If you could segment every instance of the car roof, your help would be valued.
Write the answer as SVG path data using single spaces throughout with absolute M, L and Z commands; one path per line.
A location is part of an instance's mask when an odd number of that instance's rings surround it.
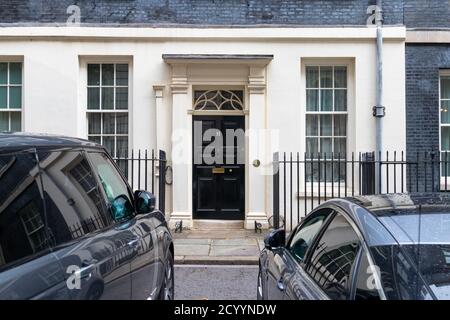
M 420 206 L 429 210 L 437 209 L 435 210 L 440 212 L 444 208 L 450 209 L 450 193 L 441 193 L 438 192 L 434 193 L 386 194 L 359 196 L 346 199 L 353 203 L 365 208 L 377 217 L 386 216 L 393 216 L 402 214 L 406 211 L 417 210 Z
M 334 205 L 343 209 L 352 219 L 363 233 L 369 246 L 374 246 L 386 244 L 405 243 L 415 243 L 419 242 L 426 243 L 450 243 L 450 225 L 444 221 L 449 221 L 450 211 L 450 194 L 446 193 L 416 193 L 412 194 L 389 194 L 362 196 L 332 200 L 325 203 L 320 207 L 326 207 L 330 205 Z
M 0 133 L 0 151 L 13 149 L 18 150 L 32 148 L 54 148 L 77 147 L 86 147 L 103 148 L 102 146 L 93 142 L 84 139 L 55 135 L 32 133 Z

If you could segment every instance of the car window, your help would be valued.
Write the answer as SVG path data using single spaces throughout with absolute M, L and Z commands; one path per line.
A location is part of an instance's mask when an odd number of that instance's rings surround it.
M 337 214 L 333 219 L 317 243 L 307 267 L 308 273 L 332 300 L 343 300 L 349 298 L 350 288 L 350 279 L 352 267 L 353 267 L 360 244 L 357 234 L 343 215 Z
M 133 215 L 134 211 L 131 200 L 132 198 L 126 183 L 105 153 L 101 153 L 93 152 L 89 154 L 92 165 L 94 171 L 97 176 L 106 195 L 108 202 L 114 211 L 113 215 L 115 220 L 120 220 L 125 219 Z M 119 208 L 116 204 L 120 204 Z
M 331 214 L 332 210 L 330 209 L 324 209 L 313 213 L 299 228 L 294 235 L 291 240 L 289 244 L 288 249 L 295 259 L 301 262 L 303 262 L 306 257 L 307 250 L 311 245 L 314 239 L 319 232 L 325 221 L 327 217 Z
M 380 270 L 378 266 L 371 265 L 368 258 L 367 252 L 364 251 L 361 257 L 359 265 L 358 270 L 355 286 L 355 300 L 380 300 L 379 289 L 379 282 L 376 281 L 376 279 L 380 279 Z
M 17 154 L 0 155 L 0 269 L 7 265 L 40 253 L 49 248 L 52 240 L 51 236 L 45 226 L 45 216 L 41 191 L 41 185 L 39 180 L 39 171 L 34 153 L 15 153 Z
M 109 226 L 114 222 L 107 208 L 100 191 L 99 185 L 83 152 L 73 151 L 52 151 L 50 152 L 38 152 L 39 161 L 42 173 L 42 179 L 44 187 L 44 195 L 48 219 L 48 226 L 54 238 L 56 245 L 62 244 L 90 233 Z

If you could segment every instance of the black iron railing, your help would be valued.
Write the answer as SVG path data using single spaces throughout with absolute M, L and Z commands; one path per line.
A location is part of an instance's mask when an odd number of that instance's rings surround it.
M 158 209 L 165 213 L 165 195 L 166 175 L 168 167 L 167 165 L 166 152 L 162 150 L 155 152 L 155 150 L 131 150 L 130 157 L 120 157 L 114 159 L 127 178 L 133 190 L 146 190 L 156 195 Z
M 334 154 L 303 154 L 289 152 L 291 153 L 275 153 L 273 159 L 273 200 L 271 224 L 275 228 L 284 227 L 289 230 L 296 226 L 306 214 L 323 202 L 333 198 L 338 198 L 362 195 L 413 192 L 433 192 L 450 190 L 450 154 L 446 152 L 434 152 L 418 153 L 408 156 L 403 152 L 389 152 L 376 154 L 372 152 L 367 153 L 352 153 L 348 155 Z

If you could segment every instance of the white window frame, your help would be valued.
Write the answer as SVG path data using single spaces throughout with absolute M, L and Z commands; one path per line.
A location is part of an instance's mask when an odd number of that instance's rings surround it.
M 346 151 L 348 146 L 348 104 L 348 66 L 339 64 L 321 65 L 307 64 L 305 67 L 305 72 L 308 67 L 319 67 L 319 77 L 318 82 L 319 86 L 316 88 L 307 88 L 306 73 L 305 76 L 305 96 L 308 90 L 317 90 L 319 94 L 318 98 L 319 104 L 319 111 L 308 111 L 307 108 L 306 102 L 304 107 L 305 109 L 305 147 L 306 145 L 306 139 L 309 137 L 318 139 L 318 151 L 320 154 L 324 154 L 320 149 L 320 142 L 321 138 L 328 138 L 332 139 L 334 146 L 334 138 L 346 138 Z M 333 95 L 332 99 L 333 107 L 334 110 L 335 104 L 335 94 L 336 90 L 346 90 L 347 102 L 347 111 L 320 111 L 321 97 L 321 91 L 320 70 L 325 67 L 332 67 L 332 88 L 323 88 L 327 90 L 332 90 Z M 320 136 L 320 115 L 332 115 L 332 131 L 334 131 L 334 115 L 344 115 L 347 117 L 346 130 L 346 136 L 335 136 L 334 133 L 330 136 Z M 315 115 L 319 116 L 318 119 L 318 136 L 306 136 L 306 115 Z M 347 74 L 347 86 L 344 88 L 336 88 L 335 85 L 335 71 L 334 73 L 336 67 L 345 67 Z M 346 158 L 347 154 L 346 154 L 340 158 L 342 160 Z M 330 154 L 328 155 L 331 159 L 331 154 Z
M 347 128 L 346 155 L 341 157 L 342 159 L 347 158 L 347 161 L 351 161 L 351 155 L 355 148 L 355 126 L 354 122 L 355 116 L 355 80 L 356 74 L 355 59 L 351 57 L 302 57 L 300 66 L 301 74 L 301 97 L 300 106 L 302 111 L 300 116 L 302 116 L 300 130 L 302 139 L 300 139 L 301 145 L 301 150 L 300 155 L 302 160 L 306 150 L 306 115 L 311 113 L 306 111 L 306 105 L 307 101 L 306 96 L 306 67 L 313 66 L 342 66 L 347 68 L 347 111 L 343 112 L 347 115 Z M 306 187 L 300 184 L 300 189 L 297 195 L 297 199 L 310 199 L 313 195 L 316 199 L 319 187 L 319 182 L 307 182 Z M 331 187 L 334 186 L 334 195 L 338 194 L 338 182 L 330 182 L 320 181 L 321 194 L 322 198 L 325 194 L 324 188 L 327 188 L 326 196 L 331 198 L 332 194 Z M 346 193 L 351 194 L 351 184 L 349 178 L 352 170 L 347 170 L 347 178 L 348 184 Z M 354 187 L 357 191 L 359 187 L 359 179 L 357 169 L 355 172 L 355 183 Z M 341 196 L 345 194 L 345 186 L 341 182 L 340 191 Z M 320 112 L 319 110 L 318 114 L 325 114 L 328 112 Z M 304 169 L 302 164 L 300 169 L 302 173 Z M 332 158 L 327 153 L 327 159 Z M 359 155 L 355 154 L 355 161 Z M 332 111 L 331 114 L 338 114 Z M 311 192 L 311 183 L 313 189 Z M 331 174 L 329 171 L 327 175 Z
M 127 137 L 128 143 L 128 158 L 131 151 L 132 141 L 131 137 L 132 133 L 131 129 L 132 117 L 132 60 L 128 57 L 100 57 L 102 56 L 93 58 L 91 57 L 85 59 L 81 58 L 80 69 L 80 74 L 82 86 L 81 87 L 83 92 L 79 92 L 83 98 L 81 107 L 84 112 L 84 124 L 83 128 L 80 128 L 84 135 L 87 139 L 92 136 L 99 137 L 102 144 L 104 137 Z M 128 134 L 103 134 L 103 116 L 100 117 L 100 134 L 89 134 L 88 119 L 88 114 L 95 114 L 95 113 L 103 115 L 104 114 L 119 114 L 121 113 L 128 114 Z M 128 64 L 128 86 L 120 85 L 116 85 L 116 64 Z M 114 84 L 105 86 L 102 85 L 102 64 L 114 64 Z M 116 88 L 128 88 L 128 109 L 116 109 Z M 113 109 L 101 109 L 102 105 L 102 99 L 101 88 L 114 88 Z M 93 88 L 91 87 L 100 88 L 99 109 L 88 109 L 88 95 L 87 97 L 88 88 Z M 99 85 L 88 85 L 88 65 L 95 64 L 100 65 L 100 80 Z M 114 151 L 113 158 L 117 159 L 117 139 L 114 139 Z M 117 125 L 115 122 L 115 132 L 117 129 Z
M 0 108 L 0 112 L 4 113 L 8 113 L 8 131 L 11 131 L 11 113 L 20 113 L 20 131 L 24 131 L 23 111 L 24 107 L 24 64 L 23 59 L 15 57 L 11 57 L 13 58 L 8 58 L 0 59 L 0 63 L 7 63 L 7 81 L 6 85 L 2 84 L 0 87 L 7 87 L 7 108 Z M 10 84 L 10 63 L 21 63 L 21 84 Z M 10 108 L 10 87 L 21 87 L 21 108 Z
M 450 150 L 443 150 L 442 147 L 442 128 L 445 127 L 450 127 L 450 123 L 448 124 L 443 124 L 442 122 L 442 118 L 441 114 L 443 105 L 442 104 L 443 101 L 450 101 L 450 99 L 442 99 L 442 95 L 441 78 L 444 77 L 450 77 L 450 69 L 446 69 L 444 70 L 440 70 L 439 75 L 439 108 L 438 112 L 439 116 L 439 147 L 440 155 L 439 153 L 440 160 L 443 153 L 447 151 L 447 160 L 450 164 Z M 445 175 L 445 171 L 441 173 L 441 187 L 445 188 L 445 185 L 450 186 L 450 170 L 448 170 L 447 175 L 446 177 Z

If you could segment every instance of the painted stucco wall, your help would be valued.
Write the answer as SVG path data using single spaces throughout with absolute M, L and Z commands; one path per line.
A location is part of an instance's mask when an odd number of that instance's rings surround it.
M 352 75 L 349 111 L 350 112 L 348 151 L 372 151 L 375 146 L 375 121 L 372 115 L 372 108 L 375 103 L 375 30 L 371 28 L 321 29 L 243 29 L 136 29 L 56 28 L 4 28 L 0 30 L 0 56 L 6 60 L 10 57 L 23 57 L 24 64 L 23 129 L 30 132 L 43 132 L 73 136 L 86 137 L 86 70 L 82 67 L 88 62 L 102 62 L 125 61 L 130 62 L 130 149 L 157 148 L 156 111 L 155 85 L 164 85 L 162 105 L 172 112 L 171 86 L 172 68 L 162 60 L 162 54 L 172 53 L 185 54 L 271 54 L 274 58 L 266 67 L 266 83 L 265 106 L 257 110 L 249 110 L 250 113 L 263 113 L 267 129 L 279 130 L 279 151 L 305 151 L 305 83 L 301 65 L 317 61 L 324 63 L 348 63 Z M 385 150 L 406 150 L 405 122 L 405 58 L 404 46 L 405 28 L 385 28 L 385 104 L 388 109 L 387 116 L 383 119 Z M 206 85 L 210 79 L 215 86 L 235 84 L 245 86 L 248 81 L 249 67 L 245 66 L 215 69 L 209 65 L 197 67 L 197 75 Z M 270 183 L 257 196 L 266 212 L 270 211 Z M 162 125 L 168 128 L 172 128 L 172 117 Z M 191 170 L 187 163 L 185 170 Z

